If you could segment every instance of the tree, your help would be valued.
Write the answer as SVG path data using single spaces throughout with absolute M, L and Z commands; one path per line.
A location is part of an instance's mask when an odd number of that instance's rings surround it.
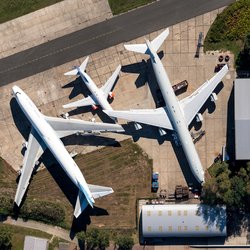
M 7 227 L 3 226 L 1 226 L 0 233 L 0 249 L 7 250 L 7 249 L 11 249 L 12 244 L 11 243 L 12 238 L 12 234 L 8 229 Z
M 118 245 L 118 249 L 121 250 L 128 250 L 132 249 L 132 248 L 134 244 L 133 238 L 131 236 L 127 235 L 119 235 L 115 240 L 115 244 Z
M 81 232 L 77 234 L 78 239 L 83 247 L 86 246 L 86 249 L 93 249 L 97 248 L 100 249 L 104 249 L 109 246 L 109 235 L 106 231 L 97 229 L 95 228 L 91 228 L 85 233 L 86 232 Z

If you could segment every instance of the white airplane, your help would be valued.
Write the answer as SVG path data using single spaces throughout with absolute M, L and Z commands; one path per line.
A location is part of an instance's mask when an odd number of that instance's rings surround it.
M 107 100 L 107 98 L 111 99 L 114 98 L 114 93 L 111 91 L 121 69 L 121 65 L 119 65 L 111 76 L 103 86 L 99 89 L 85 71 L 85 69 L 89 59 L 89 57 L 87 57 L 81 65 L 70 71 L 64 74 L 65 75 L 80 75 L 82 79 L 88 88 L 91 93 L 91 95 L 83 99 L 62 106 L 65 108 L 79 107 L 88 106 L 92 106 L 93 110 L 97 109 L 99 104 L 101 106 L 103 110 L 112 110 L 111 106 Z
M 150 57 L 153 68 L 158 84 L 163 96 L 166 106 L 155 109 L 134 110 L 126 111 L 103 111 L 113 117 L 134 121 L 136 129 L 141 129 L 141 123 L 157 126 L 161 135 L 165 135 L 166 133 L 165 129 L 173 131 L 172 134 L 176 144 L 181 144 L 192 172 L 195 177 L 201 185 L 204 181 L 204 173 L 203 168 L 193 142 L 188 129 L 189 125 L 196 116 L 198 121 L 202 121 L 202 115 L 198 112 L 210 96 L 213 102 L 217 101 L 217 96 L 213 91 L 228 71 L 228 66 L 226 65 L 214 76 L 197 89 L 196 91 L 189 96 L 179 101 L 176 96 L 172 88 L 171 83 L 161 61 L 157 54 L 157 51 L 169 34 L 169 29 L 167 29 L 151 42 L 147 40 L 145 44 L 124 45 L 127 50 L 148 54 Z
M 32 126 L 23 162 L 23 166 L 21 170 L 21 174 L 15 197 L 15 202 L 17 206 L 20 206 L 22 200 L 28 186 L 36 162 L 42 155 L 46 148 L 48 148 L 65 172 L 76 186 L 77 186 L 79 190 L 75 207 L 74 216 L 77 218 L 87 206 L 88 204 L 93 208 L 94 198 L 98 198 L 113 193 L 113 189 L 109 187 L 105 187 L 93 185 L 88 185 L 82 173 L 64 146 L 60 138 L 80 132 L 87 133 L 110 131 L 120 132 L 124 130 L 120 125 L 103 123 L 91 122 L 73 119 L 67 119 L 50 117 L 42 115 L 31 100 L 17 85 L 12 88 L 12 92 L 20 107 L 31 124 Z

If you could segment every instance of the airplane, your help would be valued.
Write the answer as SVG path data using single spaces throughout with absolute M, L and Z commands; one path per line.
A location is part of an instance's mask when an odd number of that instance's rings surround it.
M 12 93 L 23 112 L 31 124 L 31 132 L 30 132 L 26 150 L 23 161 L 23 166 L 21 170 L 21 174 L 16 193 L 14 203 L 19 207 L 27 188 L 36 163 L 42 155 L 44 151 L 48 148 L 65 172 L 78 189 L 79 189 L 74 212 L 76 219 L 89 204 L 93 208 L 94 199 L 113 193 L 113 189 L 109 187 L 105 187 L 87 184 L 85 179 L 81 171 L 64 146 L 60 138 L 78 133 L 87 133 L 111 131 L 120 132 L 124 131 L 120 125 L 94 122 L 90 122 L 74 119 L 66 119 L 46 116 L 41 113 L 32 101 L 17 85 L 12 88 Z
M 92 106 L 93 111 L 94 110 L 98 109 L 98 105 L 100 105 L 101 106 L 103 110 L 112 110 L 111 106 L 107 100 L 107 98 L 112 99 L 114 98 L 114 93 L 111 91 L 116 80 L 121 69 L 121 65 L 119 65 L 111 76 L 104 85 L 100 88 L 97 87 L 90 77 L 85 71 L 89 58 L 88 56 L 81 65 L 70 71 L 65 73 L 64 75 L 80 75 L 83 81 L 86 85 L 91 93 L 91 95 L 83 99 L 64 105 L 63 104 L 63 108 L 81 107 L 86 106 Z
M 158 127 L 160 135 L 162 136 L 166 134 L 166 129 L 172 131 L 172 135 L 175 143 L 182 146 L 184 152 L 191 170 L 194 176 L 201 186 L 205 182 L 204 173 L 202 165 L 189 132 L 188 127 L 196 116 L 198 122 L 202 120 L 202 116 L 199 111 L 209 97 L 211 97 L 211 101 L 215 102 L 217 99 L 217 95 L 213 91 L 228 71 L 228 66 L 226 65 L 215 75 L 211 79 L 207 81 L 189 96 L 179 101 L 176 96 L 172 88 L 171 83 L 160 59 L 157 53 L 157 51 L 169 34 L 169 29 L 167 28 L 151 42 L 145 39 L 145 44 L 138 44 L 124 45 L 127 50 L 142 53 L 149 55 L 158 84 L 163 96 L 166 106 L 154 109 L 148 109 L 124 111 L 104 110 L 104 112 L 110 116 L 135 122 L 135 129 L 141 129 L 142 127 L 140 123 L 151 125 Z

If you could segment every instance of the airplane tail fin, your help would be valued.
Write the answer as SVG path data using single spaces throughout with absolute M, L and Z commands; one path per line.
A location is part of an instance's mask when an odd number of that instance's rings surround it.
M 74 212 L 74 216 L 77 218 L 86 208 L 89 204 L 92 208 L 93 207 L 93 203 L 88 200 L 85 195 L 83 191 L 79 187 L 79 190 L 77 198 Z M 88 184 L 89 189 L 94 199 L 102 197 L 110 194 L 114 192 L 112 188 L 103 186 L 92 185 Z
M 74 67 L 76 68 L 72 70 L 65 73 L 63 74 L 66 75 L 77 75 L 79 70 L 81 71 L 85 71 L 89 58 L 89 55 L 83 62 L 80 66 L 81 67 Z
M 156 51 L 158 50 L 166 38 L 168 37 L 169 33 L 169 28 L 168 28 L 165 30 L 150 43 L 153 49 Z M 127 44 L 123 46 L 130 51 L 146 54 L 149 54 L 148 48 L 147 44 Z

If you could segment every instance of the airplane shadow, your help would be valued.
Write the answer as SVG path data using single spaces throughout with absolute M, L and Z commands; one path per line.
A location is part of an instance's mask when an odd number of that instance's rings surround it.
M 31 129 L 31 126 L 29 121 L 24 114 L 17 102 L 15 98 L 12 98 L 10 101 L 10 106 L 12 115 L 15 125 L 25 140 L 26 141 L 28 141 L 29 134 Z
M 158 128 L 157 128 L 154 126 L 147 125 L 145 124 L 141 124 L 142 128 L 143 129 L 137 130 L 135 129 L 134 124 L 133 122 L 128 122 L 127 124 L 123 124 L 122 127 L 123 127 L 125 131 L 124 134 L 131 136 L 134 142 L 136 142 L 141 138 L 145 138 L 150 139 L 157 140 L 159 144 L 162 144 L 165 140 L 169 141 L 172 139 L 171 132 L 166 134 L 167 135 L 161 136 L 159 133 Z
M 150 59 L 146 60 L 143 60 L 140 62 L 132 64 L 122 66 L 121 72 L 139 74 L 138 77 L 135 82 L 136 87 L 139 88 L 147 84 L 150 90 L 150 91 L 155 103 L 157 103 L 158 98 L 157 95 L 157 90 L 159 89 L 157 80 L 156 80 L 155 76 Z M 157 53 L 159 57 L 161 60 L 164 56 L 163 50 Z
M 234 161 L 235 159 L 235 126 L 234 119 L 235 115 L 234 104 L 234 85 L 233 87 L 229 97 L 227 107 L 227 122 L 226 141 L 226 145 L 228 156 L 229 154 L 230 161 Z
M 82 95 L 84 99 L 85 96 L 86 97 L 91 94 L 85 83 L 83 81 L 81 77 L 79 76 L 77 76 L 76 79 L 70 82 L 63 86 L 61 87 L 64 88 L 72 88 L 71 93 L 70 91 L 69 98 L 70 100 L 74 98 L 79 95 Z

